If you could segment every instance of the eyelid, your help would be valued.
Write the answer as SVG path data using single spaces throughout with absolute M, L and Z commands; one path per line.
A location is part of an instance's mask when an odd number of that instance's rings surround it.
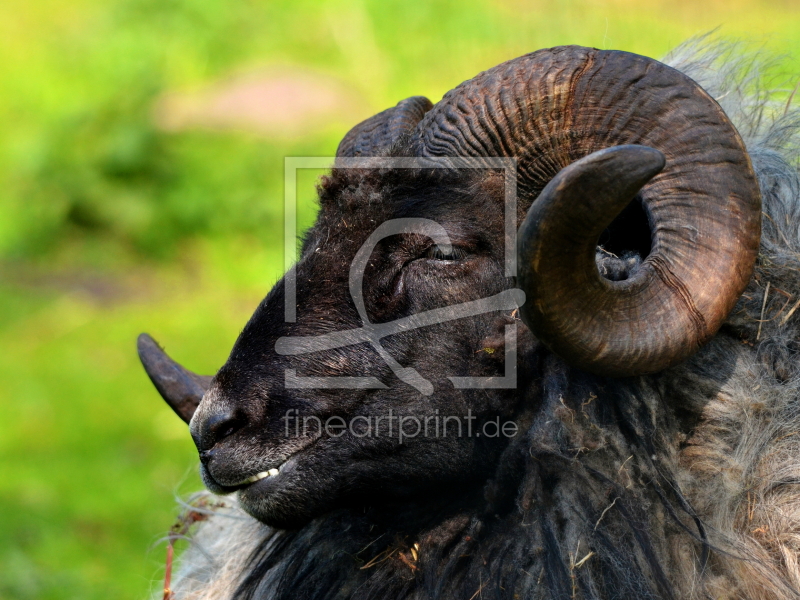
M 422 258 L 445 261 L 456 261 L 461 260 L 467 257 L 468 253 L 465 249 L 455 246 L 451 246 L 450 253 L 445 253 L 438 245 L 434 245 L 429 247 Z

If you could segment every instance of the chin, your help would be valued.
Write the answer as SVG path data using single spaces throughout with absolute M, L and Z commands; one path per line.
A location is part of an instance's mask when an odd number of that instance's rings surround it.
M 307 501 L 290 493 L 281 492 L 267 493 L 261 493 L 251 489 L 254 485 L 239 491 L 237 495 L 240 507 L 247 513 L 261 522 L 276 529 L 298 529 L 305 525 L 316 517 L 320 516 L 327 511 L 324 507 L 312 507 L 307 505 Z

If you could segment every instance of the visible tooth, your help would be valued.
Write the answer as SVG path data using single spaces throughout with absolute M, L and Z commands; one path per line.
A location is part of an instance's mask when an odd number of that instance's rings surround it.
M 269 472 L 261 472 L 246 479 L 245 482 L 248 483 L 254 483 L 258 481 L 271 475 L 271 473 Z
M 272 476 L 277 476 L 280 472 L 279 468 L 272 468 L 267 471 L 261 472 L 247 478 L 239 485 L 250 484 L 254 483 L 262 479 Z

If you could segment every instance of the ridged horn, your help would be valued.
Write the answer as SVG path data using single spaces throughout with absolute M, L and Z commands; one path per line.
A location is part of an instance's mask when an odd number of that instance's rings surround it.
M 372 157 L 377 156 L 387 149 L 403 134 L 412 131 L 417 124 L 432 107 L 432 103 L 426 97 L 416 96 L 401 101 L 394 107 L 385 110 L 369 118 L 355 126 L 348 132 L 340 143 L 336 153 L 336 157 Z
M 421 156 L 512 156 L 518 159 L 519 222 L 532 202 L 531 212 L 520 234 L 519 278 L 528 299 L 520 314 L 545 345 L 578 367 L 606 375 L 623 376 L 655 372 L 683 360 L 710 339 L 727 316 L 751 277 L 760 238 L 760 193 L 745 146 L 719 105 L 691 79 L 658 61 L 629 53 L 568 46 L 539 51 L 497 66 L 449 92 L 421 121 L 414 132 L 414 152 Z M 599 234 L 632 199 L 637 194 L 649 222 L 651 242 L 650 253 L 626 281 L 607 281 L 598 275 L 593 256 Z M 645 146 L 661 152 L 667 166 L 656 174 L 652 150 L 624 148 L 594 155 L 598 151 L 625 145 Z
M 212 377 L 198 375 L 186 369 L 171 359 L 155 341 L 147 333 L 142 333 L 137 340 L 137 348 L 140 359 L 150 379 L 161 396 L 179 417 L 188 424 L 208 387 Z

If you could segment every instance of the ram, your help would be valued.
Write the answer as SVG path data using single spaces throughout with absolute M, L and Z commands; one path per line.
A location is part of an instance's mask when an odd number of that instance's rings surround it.
M 139 340 L 140 357 L 159 392 L 187 423 L 199 452 L 207 509 L 170 592 L 175 598 L 509 598 L 797 598 L 800 593 L 800 331 L 800 191 L 796 151 L 797 114 L 786 91 L 779 105 L 757 88 L 758 65 L 731 46 L 694 43 L 680 49 L 663 63 L 630 53 L 570 46 L 541 50 L 497 66 L 456 87 L 434 106 L 424 97 L 412 97 L 356 126 L 342 139 L 332 171 L 320 182 L 318 220 L 305 236 L 297 265 L 269 293 L 242 331 L 225 364 L 213 378 L 197 376 L 175 363 L 145 334 Z

